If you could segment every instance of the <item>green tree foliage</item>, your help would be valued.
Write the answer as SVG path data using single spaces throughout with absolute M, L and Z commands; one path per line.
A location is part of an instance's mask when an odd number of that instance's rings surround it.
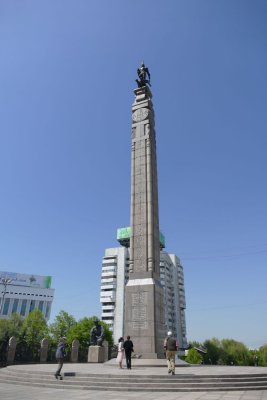
M 260 366 L 267 366 L 267 344 L 265 344 L 259 348 L 257 356 L 258 356 L 258 361 Z
M 237 365 L 241 366 L 250 365 L 251 363 L 251 357 L 248 349 L 243 343 L 236 341 L 232 339 L 222 339 L 221 342 L 221 346 L 222 350 L 221 357 L 222 364 L 227 365 Z
M 202 360 L 202 357 L 195 348 L 190 348 L 188 351 L 188 353 L 185 359 L 186 361 L 187 362 L 191 364 L 201 364 Z
M 208 353 L 203 355 L 203 360 L 204 364 L 211 364 L 216 365 L 220 359 L 222 353 L 221 344 L 219 340 L 215 338 L 211 338 L 213 339 L 207 340 L 205 341 L 203 345 L 207 351 L 207 352 Z
M 22 327 L 23 323 L 23 319 L 17 314 L 12 314 L 9 320 L 0 320 L 0 365 L 5 365 L 6 361 L 7 352 L 9 339 L 13 336 L 18 340 L 21 334 Z
M 195 342 L 190 343 L 191 348 L 196 347 L 200 348 L 202 347 L 206 349 L 207 353 L 202 355 L 204 365 L 205 364 L 210 364 L 217 365 L 215 364 L 226 365 L 238 365 L 242 366 L 249 365 L 254 365 L 253 357 L 255 352 L 251 353 L 247 347 L 243 343 L 230 339 L 224 339 L 220 340 L 216 338 L 211 339 L 207 340 L 202 344 Z
M 70 329 L 77 323 L 74 317 L 66 312 L 66 311 L 61 310 L 57 316 L 56 315 L 55 320 L 49 327 L 49 332 L 51 336 L 52 341 L 56 342 L 57 343 L 59 342 L 60 338 L 65 336 L 68 337 Z
M 55 318 L 54 322 L 49 326 L 49 341 L 50 343 L 48 353 L 48 361 L 55 361 L 55 355 L 56 349 L 61 337 L 69 337 L 69 333 L 72 327 L 74 327 L 77 323 L 74 317 L 62 309 Z M 66 360 L 68 360 L 71 352 L 71 343 L 68 339 L 66 346 Z
M 90 343 L 90 333 L 91 329 L 94 325 L 94 321 L 95 317 L 91 317 L 91 318 L 86 317 L 81 319 L 80 319 L 75 326 L 74 326 L 70 329 L 69 334 L 67 338 L 68 343 L 72 343 L 76 338 L 79 342 L 79 361 L 81 361 L 85 362 L 87 359 L 88 352 L 88 348 Z
M 20 339 L 16 354 L 16 359 L 19 359 L 21 361 L 37 361 L 39 360 L 41 340 L 48 336 L 48 332 L 47 323 L 43 315 L 40 310 L 35 309 L 24 319 L 21 332 Z
M 9 328 L 8 323 L 10 321 L 4 320 L 0 320 L 0 366 L 4 366 L 6 362 L 7 350 L 9 338 L 9 334 L 8 332 Z

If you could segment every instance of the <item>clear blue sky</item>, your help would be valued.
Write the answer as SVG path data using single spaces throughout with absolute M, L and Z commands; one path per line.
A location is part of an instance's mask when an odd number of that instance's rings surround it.
M 267 112 L 267 1 L 217 0 L 135 0 L 77 0 L 30 1 L 0 0 L 0 270 L 52 276 L 55 295 L 51 319 L 63 308 L 77 318 L 100 313 L 99 297 L 101 262 L 105 247 L 116 247 L 116 228 L 129 225 L 130 194 L 131 105 L 134 99 L 136 70 L 143 58 L 150 69 L 156 121 L 159 186 L 160 227 L 166 238 L 166 250 L 179 256 L 184 267 L 187 304 L 187 323 L 188 339 L 202 341 L 211 337 L 236 339 L 253 348 L 267 342 L 267 229 L 267 194 L 266 181 L 267 159 Z

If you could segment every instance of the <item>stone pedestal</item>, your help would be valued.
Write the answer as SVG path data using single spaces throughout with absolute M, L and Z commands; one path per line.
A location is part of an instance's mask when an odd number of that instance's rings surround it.
M 88 363 L 103 363 L 105 360 L 105 348 L 102 346 L 89 346 L 88 355 Z
M 126 296 L 125 328 L 125 336 L 129 334 L 134 344 L 135 355 L 136 354 L 143 359 L 149 359 L 164 358 L 163 349 L 164 323 L 163 293 L 161 287 L 158 282 L 151 278 L 146 279 L 137 279 L 129 281 L 127 285 Z

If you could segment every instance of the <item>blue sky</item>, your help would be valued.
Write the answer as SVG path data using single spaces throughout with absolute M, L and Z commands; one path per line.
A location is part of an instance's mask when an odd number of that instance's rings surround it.
M 131 108 L 137 68 L 143 59 L 150 69 L 156 122 L 158 160 L 160 227 L 166 238 L 166 250 L 179 256 L 184 267 L 187 308 L 186 312 L 188 339 L 203 341 L 211 337 L 236 339 L 253 348 L 267 342 L 266 284 L 267 246 L 266 132 L 267 78 L 267 1 L 172 0 L 144 1 L 104 0 L 0 1 L 0 270 L 53 276 L 53 286 L 56 290 L 51 319 L 63 308 L 77 318 L 100 313 L 99 295 L 101 262 L 105 247 L 116 247 L 116 228 L 129 225 L 130 197 Z

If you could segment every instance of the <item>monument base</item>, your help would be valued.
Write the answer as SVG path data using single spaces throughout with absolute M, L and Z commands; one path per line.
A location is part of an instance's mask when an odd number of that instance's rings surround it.
M 88 363 L 103 363 L 105 360 L 105 348 L 101 346 L 89 346 L 88 355 Z
M 154 278 L 148 278 L 144 279 L 137 279 L 129 280 L 126 286 L 125 293 L 125 336 L 130 335 L 133 342 L 136 355 L 143 359 L 159 359 L 164 358 L 164 318 L 163 291 L 161 285 Z

